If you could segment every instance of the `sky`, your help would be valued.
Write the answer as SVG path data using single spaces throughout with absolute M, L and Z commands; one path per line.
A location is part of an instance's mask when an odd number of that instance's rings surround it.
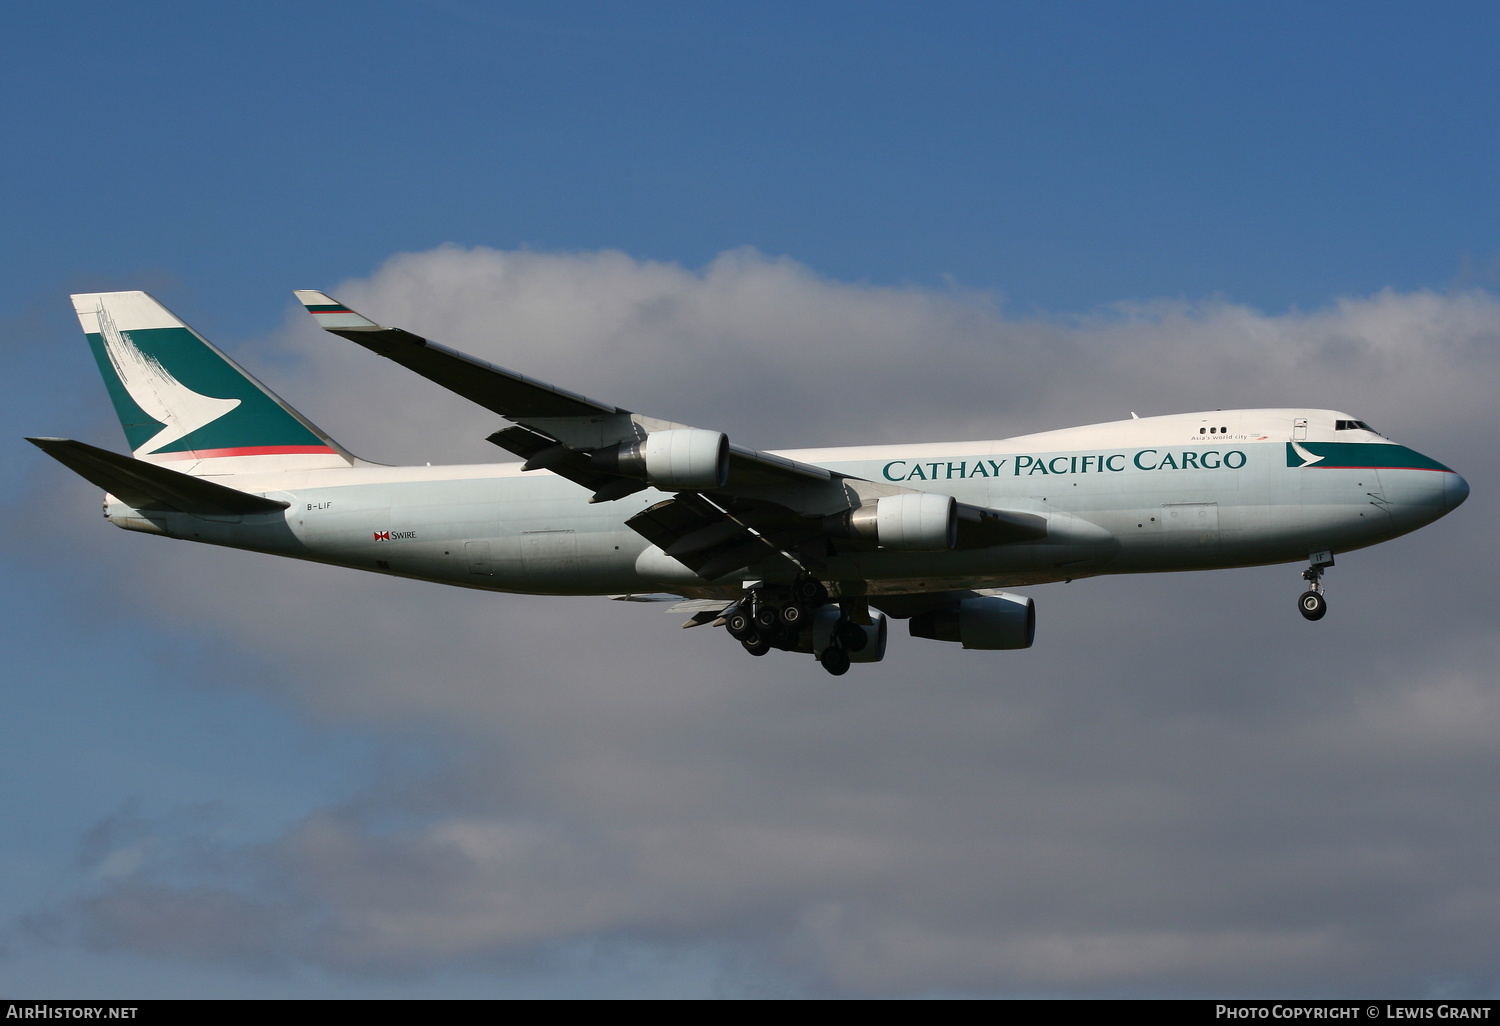
M 6 715 L 0 718 L 0 990 L 25 997 L 1495 996 L 1500 987 L 1500 831 L 1493 442 L 1500 371 L 1499 76 L 1492 61 L 1500 14 L 1478 4 L 728 3 L 57 4 L 0 10 L 5 141 L 0 338 L 8 364 L 0 464 L 12 544 L 1 550 Z M 564 387 L 763 448 L 988 438 L 1141 415 L 1266 405 L 1341 409 L 1465 474 L 1474 492 L 1463 508 L 1415 535 L 1337 558 L 1324 622 L 1296 616 L 1301 566 L 1100 579 L 1036 588 L 1038 642 L 1027 652 L 969 652 L 895 633 L 887 660 L 832 679 L 804 656 L 747 657 L 715 630 L 682 631 L 658 606 L 475 593 L 120 532 L 101 522 L 96 491 L 20 439 L 58 434 L 121 450 L 124 443 L 65 297 L 70 291 L 150 290 L 353 452 L 384 463 L 488 461 L 497 418 L 310 326 L 288 290 L 323 288 L 366 313 Z

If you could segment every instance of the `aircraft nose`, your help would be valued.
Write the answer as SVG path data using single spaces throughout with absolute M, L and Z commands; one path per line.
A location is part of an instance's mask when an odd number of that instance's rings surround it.
M 1470 489 L 1466 480 L 1460 475 L 1456 473 L 1449 473 L 1445 475 L 1444 504 L 1449 511 L 1455 509 L 1467 499 Z

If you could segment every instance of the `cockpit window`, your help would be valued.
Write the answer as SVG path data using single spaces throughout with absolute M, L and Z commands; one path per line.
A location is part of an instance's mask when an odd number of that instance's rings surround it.
M 1372 433 L 1379 434 L 1379 432 L 1363 421 L 1357 420 L 1347 420 L 1341 419 L 1336 421 L 1335 430 L 1339 431 L 1361 429 Z

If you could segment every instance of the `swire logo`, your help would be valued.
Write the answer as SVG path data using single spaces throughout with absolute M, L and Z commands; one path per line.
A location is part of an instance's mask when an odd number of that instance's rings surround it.
M 390 541 L 391 539 L 390 531 L 375 531 L 373 534 L 373 541 Z

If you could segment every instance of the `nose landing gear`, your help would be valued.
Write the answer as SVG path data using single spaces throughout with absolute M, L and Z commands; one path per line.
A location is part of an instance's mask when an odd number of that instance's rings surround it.
M 1327 568 L 1334 566 L 1333 554 L 1329 551 L 1321 551 L 1310 554 L 1310 565 L 1301 575 L 1308 584 L 1310 589 L 1300 595 L 1298 601 L 1299 611 L 1304 618 L 1310 621 L 1321 620 L 1327 613 L 1327 602 L 1323 592 L 1322 579 Z

